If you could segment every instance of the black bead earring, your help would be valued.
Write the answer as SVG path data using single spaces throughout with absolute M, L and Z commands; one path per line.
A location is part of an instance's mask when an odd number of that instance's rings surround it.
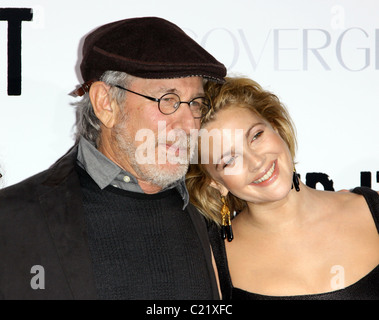
M 293 189 L 294 186 L 296 188 L 294 189 L 298 192 L 300 191 L 299 180 L 299 174 L 297 174 L 295 167 L 293 170 L 293 184 L 291 189 Z

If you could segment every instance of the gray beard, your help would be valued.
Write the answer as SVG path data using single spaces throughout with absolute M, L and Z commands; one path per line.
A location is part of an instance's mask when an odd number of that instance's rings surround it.
M 136 157 L 136 152 L 137 148 L 134 143 L 135 141 L 135 137 L 131 137 L 125 128 L 127 128 L 127 119 L 125 116 L 115 127 L 114 136 L 118 144 L 119 150 L 129 159 L 129 164 L 135 172 L 139 179 L 162 188 L 163 189 L 179 180 L 184 179 L 186 173 L 187 173 L 190 161 L 193 156 L 195 148 L 191 148 L 191 154 L 187 153 L 186 157 L 180 159 L 180 163 L 176 164 L 174 169 L 173 165 L 158 164 L 156 160 L 153 164 L 139 164 Z M 190 145 L 190 137 L 187 135 L 187 149 Z M 159 144 L 156 144 L 156 149 Z

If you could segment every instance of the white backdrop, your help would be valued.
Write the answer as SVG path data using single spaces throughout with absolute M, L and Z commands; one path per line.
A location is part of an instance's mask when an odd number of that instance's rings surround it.
M 4 8 L 31 8 L 33 13 L 32 21 L 22 21 L 21 37 L 22 87 L 21 95 L 9 95 L 7 91 L 8 79 L 8 21 L 0 21 L 0 171 L 4 176 L 0 181 L 0 187 L 11 185 L 47 168 L 73 145 L 74 108 L 70 105 L 75 99 L 68 95 L 80 81 L 77 63 L 83 36 L 99 25 L 129 17 L 159 16 L 176 23 L 225 65 L 230 75 L 246 75 L 258 81 L 263 87 L 276 93 L 290 111 L 297 128 L 299 146 L 297 155 L 298 171 L 305 183 L 308 173 L 322 173 L 332 178 L 334 189 L 350 188 L 361 185 L 361 175 L 367 177 L 366 182 L 378 190 L 379 152 L 378 125 L 379 109 L 379 1 L 375 0 L 203 0 L 180 1 L 174 0 L 107 0 L 68 0 L 62 1 L 40 0 L 31 1 L 13 0 L 1 0 L 0 11 Z

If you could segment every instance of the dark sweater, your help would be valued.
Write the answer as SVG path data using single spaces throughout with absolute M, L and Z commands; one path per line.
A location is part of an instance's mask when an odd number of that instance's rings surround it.
M 208 270 L 204 256 L 201 244 L 188 212 L 182 209 L 183 201 L 175 188 L 156 194 L 151 195 L 131 192 L 109 186 L 101 190 L 92 179 L 84 170 L 77 168 L 79 174 L 83 195 L 83 200 L 90 252 L 93 264 L 94 277 L 99 298 L 104 299 L 213 299 Z

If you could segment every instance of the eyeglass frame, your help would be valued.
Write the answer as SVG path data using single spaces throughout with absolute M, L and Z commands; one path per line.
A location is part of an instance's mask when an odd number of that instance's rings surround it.
M 193 98 L 193 99 L 187 102 L 185 101 L 181 101 L 181 99 L 179 95 L 175 93 L 169 92 L 162 95 L 159 99 L 149 96 L 144 95 L 118 85 L 111 85 L 113 86 L 131 93 L 138 95 L 147 99 L 158 103 L 158 108 L 161 113 L 165 115 L 169 115 L 175 113 L 179 108 L 182 103 L 188 104 L 190 109 L 191 109 L 191 105 L 190 104 L 195 100 L 199 98 L 205 99 L 209 101 L 209 104 L 205 103 L 203 103 L 208 109 L 204 114 L 199 117 L 194 117 L 194 119 L 200 119 L 204 117 L 204 116 L 208 114 L 211 108 L 209 99 L 201 96 Z M 179 100 L 178 102 L 178 106 L 173 112 L 167 113 L 162 112 L 161 108 L 160 107 L 160 102 L 164 96 L 168 95 L 172 94 L 177 96 Z

